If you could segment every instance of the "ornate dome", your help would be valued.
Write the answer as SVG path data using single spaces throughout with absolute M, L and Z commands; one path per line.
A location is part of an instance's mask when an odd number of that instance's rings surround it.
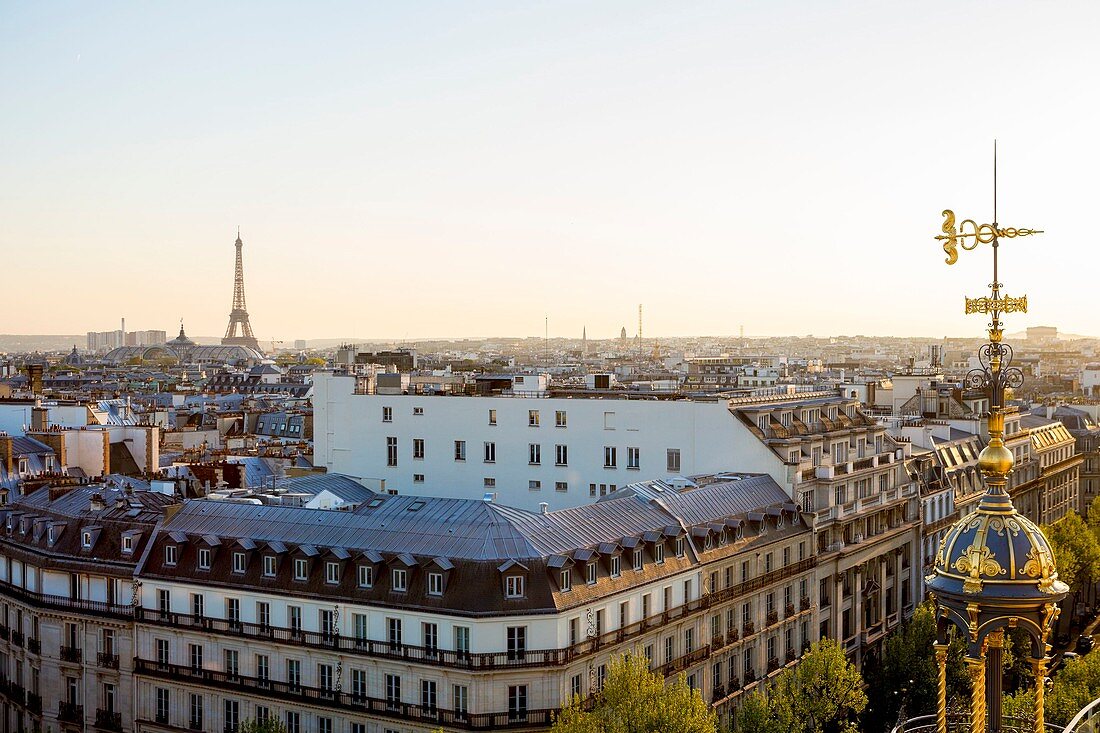
M 935 559 L 934 572 L 927 583 L 934 594 L 967 597 L 984 603 L 994 599 L 1007 599 L 1040 601 L 1057 600 L 1069 590 L 1058 578 L 1053 553 L 1046 538 L 1035 524 L 1016 511 L 1008 495 L 1002 492 L 989 491 L 982 497 L 975 512 L 959 520 L 949 529 L 941 543 Z

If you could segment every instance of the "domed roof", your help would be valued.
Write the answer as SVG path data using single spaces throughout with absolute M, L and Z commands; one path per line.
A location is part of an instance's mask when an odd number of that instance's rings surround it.
M 168 342 L 167 345 L 173 347 L 191 347 L 195 346 L 195 342 L 188 338 L 185 333 L 183 324 L 181 320 L 181 326 L 179 334 L 176 338 Z
M 1007 494 L 999 490 L 989 490 L 981 499 L 975 512 L 960 519 L 947 531 L 936 555 L 933 575 L 928 578 L 929 589 L 935 594 L 961 597 L 980 602 L 998 599 L 1030 600 L 1042 603 L 1057 599 L 1069 591 L 1067 585 L 1058 579 L 1053 553 L 1046 538 L 1035 524 L 1017 512 Z

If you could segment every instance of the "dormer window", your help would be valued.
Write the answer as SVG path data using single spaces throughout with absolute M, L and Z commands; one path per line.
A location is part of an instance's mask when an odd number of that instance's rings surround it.
M 91 548 L 92 542 L 92 535 L 90 531 L 83 531 L 81 537 L 81 544 L 82 548 L 87 549 Z M 52 528 L 50 528 L 49 532 L 52 538 Z
M 338 562 L 326 562 L 326 583 L 331 584 L 338 584 L 340 580 L 340 570 Z
M 664 560 L 664 547 L 663 543 L 658 543 L 654 545 L 654 559 L 657 564 L 663 564 Z
M 561 592 L 567 592 L 572 590 L 572 574 L 571 569 L 565 568 L 560 571 L 560 578 L 559 583 Z
M 614 578 L 620 577 L 621 573 L 621 560 L 620 556 L 616 555 L 610 558 L 610 575 Z
M 643 567 L 643 552 L 639 547 L 633 551 L 633 571 L 641 571 Z
M 20 533 L 25 535 L 27 531 L 27 520 L 21 518 L 19 528 Z
M 675 543 L 675 553 L 677 557 L 683 557 L 685 554 L 685 539 L 682 537 L 677 537 Z
M 408 578 L 407 571 L 403 569 L 392 569 L 391 581 L 392 591 L 403 592 L 407 591 L 407 580 Z
M 198 551 L 198 569 L 203 570 L 209 570 L 211 566 L 211 554 L 209 548 L 200 548 Z
M 358 565 L 358 584 L 360 588 L 369 588 L 373 587 L 374 577 L 374 570 L 373 566 L 367 565 Z
M 713 547 L 713 540 L 712 535 L 708 534 L 704 542 L 704 550 L 711 550 Z
M 506 576 L 506 598 L 514 599 L 519 598 L 523 598 L 525 594 L 525 580 L 523 576 L 516 575 Z
M 167 566 L 175 566 L 177 563 L 177 547 L 174 545 L 166 545 L 164 549 L 164 564 Z
M 276 557 L 273 555 L 263 555 L 263 575 L 266 577 L 274 577 L 276 573 Z
M 307 560 L 300 558 L 295 558 L 294 563 L 294 579 L 298 581 L 305 581 L 307 578 Z
M 54 544 L 55 538 L 55 533 L 53 527 L 49 527 L 47 530 L 47 540 L 50 545 Z
M 12 531 L 13 527 L 12 516 L 10 514 L 6 517 L 6 521 L 5 525 L 8 532 Z
M 441 596 L 443 593 L 443 577 L 442 573 L 434 572 L 428 573 L 428 595 L 435 596 Z
M 133 550 L 133 537 L 129 535 L 124 535 L 122 538 L 122 552 L 127 553 L 131 553 Z
M 597 583 L 597 566 L 595 562 L 590 562 L 586 564 L 586 583 L 590 585 Z
M 246 568 L 246 556 L 244 552 L 233 552 L 233 573 L 244 573 Z

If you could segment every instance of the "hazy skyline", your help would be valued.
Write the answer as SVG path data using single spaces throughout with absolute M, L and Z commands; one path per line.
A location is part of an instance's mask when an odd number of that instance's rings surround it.
M 1002 278 L 1009 295 L 1028 294 L 1032 313 L 1008 318 L 1008 331 L 1049 324 L 1068 332 L 1097 335 L 1087 272 L 1096 264 L 1092 228 L 1099 49 L 1092 38 L 1100 16 L 1096 3 L 555 3 L 428 4 L 0 4 L 0 147 L 0 247 L 4 301 L 0 333 L 79 333 L 117 328 L 177 330 L 181 316 L 192 334 L 224 333 L 232 295 L 233 239 L 241 226 L 249 312 L 257 338 L 413 338 L 473 335 L 541 335 L 546 315 L 552 336 L 607 338 L 636 331 L 638 303 L 645 303 L 645 334 L 773 334 L 981 335 L 982 317 L 962 315 L 963 295 L 980 296 L 989 280 L 989 250 L 967 252 L 949 269 L 935 240 L 944 207 L 984 222 L 991 219 L 990 148 L 1000 138 L 1000 224 L 1044 229 L 1045 235 L 1005 243 Z

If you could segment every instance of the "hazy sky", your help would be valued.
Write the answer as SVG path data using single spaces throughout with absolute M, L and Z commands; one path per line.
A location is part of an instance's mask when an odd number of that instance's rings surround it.
M 979 334 L 983 318 L 962 315 L 962 295 L 980 296 L 990 279 L 988 249 L 966 253 L 949 269 L 936 241 L 943 209 L 989 221 L 992 138 L 1000 138 L 1001 224 L 1045 229 L 1042 236 L 1005 243 L 1002 278 L 1010 294 L 1028 294 L 1033 315 L 1010 317 L 1009 330 L 1043 324 L 1100 336 L 1095 307 L 1098 97 L 1100 2 L 1061 2 L 515 2 L 492 3 L 12 3 L 0 7 L 0 333 L 79 333 L 118 327 L 175 330 L 182 315 L 192 335 L 219 335 L 229 319 L 235 228 L 243 230 L 248 308 L 258 338 L 541 335 L 546 314 L 551 335 L 605 337 L 636 331 L 637 304 L 645 303 L 645 335 L 702 334 L 849 334 Z

